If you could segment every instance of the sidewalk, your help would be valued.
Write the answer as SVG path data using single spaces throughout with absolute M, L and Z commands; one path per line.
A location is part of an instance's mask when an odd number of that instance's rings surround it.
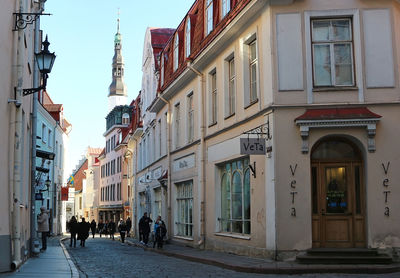
M 400 272 L 400 264 L 396 263 L 388 265 L 312 265 L 300 264 L 295 261 L 287 262 L 279 262 L 266 259 L 254 258 L 226 253 L 204 250 L 173 244 L 164 244 L 163 249 L 152 248 L 152 242 L 148 247 L 143 245 L 135 239 L 131 238 L 126 238 L 126 242 L 131 245 L 143 248 L 148 251 L 154 252 L 173 257 L 216 266 L 229 269 L 240 272 L 268 274 L 296 274 L 319 273 L 327 273 L 372 274 L 378 274 Z
M 57 242 L 53 244 L 49 244 L 45 252 L 39 254 L 38 257 L 32 257 L 27 260 L 21 267 L 14 272 L 0 274 L 0 278 L 7 277 L 20 277 L 33 278 L 37 277 L 46 278 L 79 278 L 79 273 L 71 259 L 65 249 L 59 238 L 49 239 Z

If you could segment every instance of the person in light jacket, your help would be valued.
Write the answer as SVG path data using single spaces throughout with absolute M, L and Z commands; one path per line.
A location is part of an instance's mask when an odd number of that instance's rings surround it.
M 49 231 L 49 217 L 45 207 L 41 207 L 40 209 L 41 213 L 39 214 L 37 219 L 38 227 L 38 232 L 41 232 L 42 242 L 42 248 L 39 250 L 43 252 L 44 251 L 47 249 L 47 238 Z

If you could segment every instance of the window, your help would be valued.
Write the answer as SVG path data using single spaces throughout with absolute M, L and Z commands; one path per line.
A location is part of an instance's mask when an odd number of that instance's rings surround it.
M 161 119 L 159 119 L 158 122 L 158 157 L 160 158 L 162 154 L 162 130 Z
M 215 124 L 217 121 L 217 96 L 216 71 L 214 70 L 210 75 L 210 125 Z
M 59 163 L 59 168 L 62 168 L 63 166 L 63 146 L 61 143 L 59 146 L 59 157 L 58 155 Z
M 176 197 L 177 205 L 177 236 L 193 237 L 193 193 L 193 180 L 185 182 L 179 183 L 176 184 L 177 194 L 177 199 Z
M 52 147 L 52 132 L 49 128 L 48 133 L 48 146 L 51 147 Z
M 47 136 L 46 131 L 46 125 L 44 124 L 42 124 L 42 133 L 41 131 L 42 141 L 44 143 L 46 143 L 46 134 Z
M 227 61 L 228 67 L 228 90 L 227 94 L 226 111 L 226 116 L 230 116 L 234 114 L 235 112 L 235 91 L 236 93 L 235 86 L 235 61 L 233 57 L 231 59 Z
M 57 152 L 59 152 L 58 145 L 58 141 L 56 141 L 55 146 L 55 151 L 56 155 L 55 158 L 56 158 L 54 162 L 56 166 L 59 165 L 58 160 L 59 153 Z
M 185 51 L 186 57 L 189 57 L 191 53 L 191 36 L 190 31 L 191 33 L 191 28 L 190 24 L 191 24 L 189 16 L 186 23 L 185 34 L 185 40 L 186 46 Z
M 161 216 L 162 212 L 161 193 L 161 188 L 159 188 L 154 190 L 154 218 L 158 216 Z
M 124 113 L 122 117 L 122 124 L 127 125 L 129 124 L 130 120 L 129 114 L 128 113 Z
M 244 234 L 250 234 L 250 181 L 249 158 L 242 159 L 227 163 L 220 167 L 221 179 L 221 209 L 220 228 L 221 232 Z
M 189 143 L 193 141 L 194 137 L 194 113 L 193 96 L 193 92 L 189 94 L 187 98 L 188 106 L 188 120 L 187 124 L 188 132 L 188 141 Z
M 341 19 L 324 19 L 312 20 L 312 41 L 313 63 L 313 71 L 314 85 L 315 87 L 326 86 L 354 86 L 354 76 L 353 55 L 352 51 L 353 47 L 352 29 L 351 26 L 352 24 L 350 19 Z
M 161 54 L 161 60 L 160 65 L 161 63 L 160 69 L 160 73 L 161 77 L 160 78 L 161 86 L 163 86 L 164 82 L 164 56 L 165 55 Z
M 256 40 L 253 40 L 249 45 L 249 69 L 250 93 L 250 103 L 256 102 L 257 98 L 257 47 Z
M 226 16 L 226 15 L 230 10 L 230 1 L 232 0 L 222 0 L 222 18 Z
M 178 67 L 179 59 L 179 37 L 178 33 L 175 34 L 174 43 L 174 49 L 173 56 L 174 54 L 173 67 L 174 71 L 176 71 Z
M 152 128 L 152 161 L 153 163 L 156 159 L 156 126 L 155 124 Z
M 180 105 L 179 103 L 175 105 L 175 148 L 179 148 L 180 144 L 180 139 L 179 141 L 180 135 Z
M 206 35 L 210 34 L 213 29 L 213 0 L 206 0 L 206 25 L 205 29 L 206 31 Z

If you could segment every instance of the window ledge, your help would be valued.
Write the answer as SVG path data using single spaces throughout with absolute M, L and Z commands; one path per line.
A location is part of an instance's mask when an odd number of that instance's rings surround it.
M 175 235 L 174 238 L 177 239 L 190 241 L 194 241 L 194 239 L 193 238 L 181 236 Z
M 225 117 L 224 120 L 226 120 L 234 116 L 235 114 L 235 112 Z
M 358 87 L 350 86 L 351 87 L 345 86 L 341 87 L 323 87 L 313 88 L 312 92 L 321 92 L 338 91 L 358 91 L 359 89 Z
M 216 123 L 218 122 L 214 122 L 214 123 L 209 124 L 208 128 L 210 128 L 218 124 Z
M 229 237 L 239 239 L 247 240 L 251 240 L 251 236 L 247 236 L 238 234 L 228 233 L 224 233 L 218 232 L 220 233 L 215 233 L 216 236 Z
M 258 102 L 258 98 L 256 99 L 248 104 L 248 105 L 243 108 L 246 109 L 250 107 Z

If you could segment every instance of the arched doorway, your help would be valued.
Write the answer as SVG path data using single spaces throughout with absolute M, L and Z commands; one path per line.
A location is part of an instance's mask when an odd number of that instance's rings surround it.
M 366 247 L 365 236 L 365 192 L 363 178 L 363 163 L 362 154 L 355 144 L 344 138 L 332 137 L 319 141 L 313 148 L 311 155 L 312 219 L 312 233 L 313 247 L 339 248 Z

